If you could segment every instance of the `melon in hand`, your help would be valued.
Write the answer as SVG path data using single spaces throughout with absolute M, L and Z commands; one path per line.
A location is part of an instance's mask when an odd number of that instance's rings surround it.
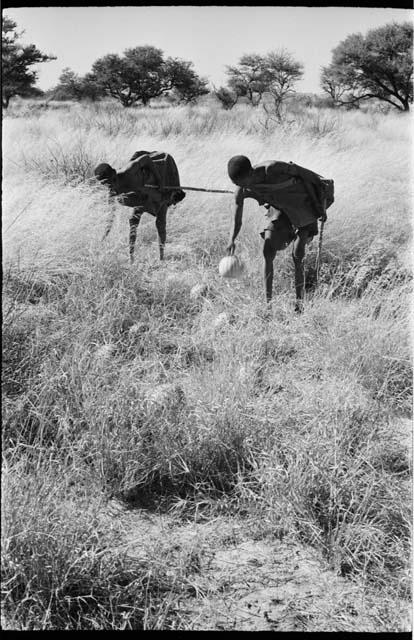
M 227 278 L 236 278 L 240 277 L 244 269 L 244 265 L 238 257 L 234 255 L 223 257 L 219 264 L 219 273 L 222 277 Z

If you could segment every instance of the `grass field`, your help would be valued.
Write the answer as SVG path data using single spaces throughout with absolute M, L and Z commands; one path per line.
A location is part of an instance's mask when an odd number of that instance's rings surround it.
M 10 629 L 191 629 L 179 613 L 179 598 L 192 592 L 190 558 L 173 559 L 173 541 L 134 561 L 123 553 L 121 520 L 109 516 L 108 505 L 113 498 L 128 506 L 175 514 L 174 523 L 223 516 L 254 528 L 256 538 L 293 539 L 320 551 L 331 569 L 362 589 L 368 614 L 373 601 L 380 612 L 366 629 L 355 618 L 353 630 L 404 631 L 410 593 L 412 360 L 410 322 L 412 307 L 410 115 L 296 109 L 282 127 L 266 119 L 260 110 L 241 106 L 226 112 L 215 106 L 126 109 L 112 104 L 87 105 L 61 104 L 42 109 L 34 103 L 20 102 L 5 112 L 3 127 L 3 425 L 2 587 L 3 612 Z M 236 250 L 246 264 L 245 276 L 232 286 L 221 280 L 216 269 L 227 244 L 234 212 L 232 195 L 188 192 L 185 200 L 169 213 L 165 262 L 159 263 L 154 219 L 145 216 L 138 231 L 136 264 L 128 266 L 128 209 L 117 204 L 112 234 L 101 243 L 103 230 L 112 210 L 105 191 L 92 180 L 94 166 L 105 160 L 118 169 L 138 149 L 167 151 L 175 157 L 183 185 L 217 189 L 233 189 L 226 172 L 227 159 L 242 152 L 255 163 L 267 159 L 291 160 L 335 180 L 335 198 L 325 227 L 320 286 L 307 297 L 305 314 L 294 316 L 293 268 L 289 250 L 277 256 L 271 317 L 264 315 L 262 240 L 263 212 L 248 200 Z M 191 287 L 204 282 L 209 287 L 205 296 L 191 297 Z M 315 264 L 316 240 L 306 255 L 309 270 Z M 330 630 L 342 628 L 333 616 Z

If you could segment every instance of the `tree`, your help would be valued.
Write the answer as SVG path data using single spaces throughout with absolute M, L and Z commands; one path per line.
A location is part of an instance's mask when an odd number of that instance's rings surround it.
M 303 64 L 293 59 L 292 55 L 286 49 L 281 50 L 269 53 L 265 58 L 266 69 L 269 80 L 267 91 L 272 98 L 276 117 L 280 121 L 282 118 L 282 106 L 286 99 L 295 93 L 294 84 L 303 77 Z
M 207 87 L 208 83 L 207 79 L 199 78 L 192 68 L 193 62 L 188 62 L 178 59 L 169 58 L 165 64 L 165 79 L 168 87 L 168 82 L 173 90 L 173 94 L 177 96 L 180 101 L 187 102 L 194 102 L 199 96 L 210 93 Z
M 93 102 L 105 96 L 106 94 L 105 90 L 98 84 L 96 82 L 94 76 L 90 73 L 88 73 L 80 77 L 81 91 L 82 99 L 87 99 L 93 101 Z
M 60 76 L 58 84 L 56 86 L 51 92 L 51 97 L 55 100 L 74 100 L 79 101 L 84 99 L 88 99 L 94 101 L 106 94 L 94 81 L 88 73 L 82 77 L 69 68 L 64 68 Z
M 351 34 L 334 49 L 331 65 L 322 68 L 321 79 L 321 88 L 329 94 L 337 105 L 359 105 L 361 101 L 375 99 L 386 102 L 401 111 L 408 111 L 413 100 L 413 25 L 408 22 L 403 23 L 393 23 L 368 31 L 365 37 L 360 34 Z
M 31 44 L 23 46 L 18 41 L 22 34 L 16 32 L 17 24 L 7 16 L 3 15 L 2 24 L 2 102 L 3 108 L 7 108 L 11 98 L 18 95 L 24 97 L 32 95 L 35 88 L 34 86 L 37 79 L 37 72 L 30 69 L 34 65 L 43 62 L 57 59 L 51 55 L 47 55 L 39 51 L 35 45 Z
M 228 84 L 229 88 L 239 97 L 246 97 L 253 106 L 257 106 L 260 102 L 263 94 L 266 90 L 270 81 L 264 57 L 257 54 L 245 54 L 240 58 L 237 66 L 227 66 Z
M 140 101 L 145 105 L 151 99 L 162 94 L 162 70 L 163 58 L 161 50 L 151 47 L 137 47 L 125 51 L 123 58 L 116 54 L 109 54 L 97 60 L 92 67 L 92 76 L 95 80 L 107 93 L 121 102 L 124 107 L 129 107 L 136 102 Z
M 127 108 L 138 101 L 145 105 L 152 99 L 176 89 L 182 99 L 194 99 L 196 94 L 204 91 L 206 81 L 200 79 L 191 68 L 192 63 L 170 58 L 165 61 L 161 50 L 151 46 L 142 46 L 125 50 L 123 57 L 116 54 L 110 54 L 99 59 L 93 64 L 91 76 L 96 84 L 104 89 L 106 93 L 117 99 Z
M 352 100 L 346 101 L 346 95 L 350 93 L 355 95 L 355 93 L 358 89 L 358 85 L 355 79 L 351 78 L 347 70 L 332 65 L 329 67 L 323 67 L 321 74 L 321 88 L 330 96 L 331 106 L 346 106 L 347 109 L 355 108 L 359 108 L 359 100 L 354 101 Z
M 328 67 L 323 67 L 321 73 L 320 80 L 322 89 L 329 95 L 332 100 L 334 105 L 339 104 L 342 98 L 349 89 L 345 81 L 345 77 L 342 77 L 341 70 L 340 68 L 335 68 L 332 64 Z
M 214 94 L 221 103 L 224 109 L 229 110 L 233 108 L 237 102 L 239 97 L 236 93 L 231 91 L 225 87 L 220 86 L 218 89 L 214 88 Z
M 82 96 L 81 78 L 73 71 L 69 68 L 64 68 L 59 78 L 58 83 L 53 91 L 53 98 L 56 100 L 80 100 Z
M 126 107 L 132 105 L 130 84 L 128 76 L 121 59 L 117 54 L 109 54 L 97 60 L 93 65 L 91 73 L 94 80 L 106 93 L 119 100 Z
M 283 49 L 279 51 L 270 52 L 266 55 L 252 54 L 244 55 L 240 58 L 238 66 L 227 66 L 227 73 L 229 77 L 228 86 L 239 97 L 245 96 L 253 106 L 257 106 L 262 100 L 265 93 L 269 93 L 272 98 L 277 117 L 281 119 L 281 107 L 286 98 L 294 93 L 293 85 L 303 76 L 303 65 L 293 59 L 290 53 Z

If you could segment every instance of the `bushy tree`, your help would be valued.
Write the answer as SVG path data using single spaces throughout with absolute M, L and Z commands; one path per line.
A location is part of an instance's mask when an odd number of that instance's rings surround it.
M 91 79 L 108 94 L 117 99 L 127 108 L 138 101 L 145 105 L 152 99 L 167 93 L 174 89 L 182 99 L 194 99 L 196 95 L 203 93 L 206 82 L 198 77 L 191 68 L 192 63 L 170 58 L 165 60 L 161 50 L 151 46 L 141 46 L 125 50 L 123 57 L 112 53 L 97 60 L 92 66 Z
M 237 66 L 228 66 L 226 72 L 229 78 L 228 83 L 228 89 L 240 97 L 246 97 L 253 106 L 257 106 L 262 101 L 264 94 L 269 93 L 273 102 L 273 107 L 279 117 L 281 113 L 281 106 L 288 96 L 294 93 L 294 84 L 303 76 L 303 65 L 299 62 L 295 61 L 289 51 L 283 50 L 270 52 L 266 55 L 252 54 L 246 54 L 241 57 Z
M 84 99 L 88 99 L 94 101 L 106 94 L 104 90 L 96 84 L 90 74 L 86 74 L 85 76 L 80 76 L 69 68 L 65 68 L 60 75 L 58 83 L 50 93 L 50 97 L 56 100 L 74 100 L 79 101 Z
M 237 66 L 227 66 L 228 86 L 238 97 L 246 97 L 255 106 L 259 104 L 263 94 L 269 86 L 270 78 L 264 57 L 257 54 L 245 54 L 239 60 Z
M 53 91 L 53 98 L 56 100 L 80 100 L 82 96 L 81 79 L 76 73 L 69 68 L 64 68 L 59 78 L 58 83 Z
M 280 121 L 282 118 L 282 109 L 283 103 L 295 93 L 294 84 L 303 77 L 303 64 L 293 59 L 295 58 L 285 49 L 269 53 L 265 58 L 265 62 L 269 81 L 267 89 L 267 93 L 271 96 L 276 117 Z
M 36 71 L 30 70 L 32 66 L 41 62 L 46 62 L 57 58 L 52 55 L 47 55 L 38 50 L 34 44 L 22 45 L 18 41 L 23 32 L 17 33 L 17 24 L 7 16 L 3 15 L 2 22 L 2 102 L 3 108 L 7 108 L 11 98 L 18 95 L 23 97 L 27 97 L 33 95 L 34 87 L 37 77 Z
M 218 89 L 214 88 L 214 94 L 221 103 L 224 109 L 229 110 L 233 108 L 238 101 L 239 97 L 237 93 L 232 91 L 225 87 L 220 86 Z
M 403 23 L 393 23 L 368 31 L 365 37 L 360 34 L 351 34 L 333 50 L 332 62 L 329 66 L 322 68 L 321 79 L 321 88 L 329 94 L 336 105 L 345 106 L 359 105 L 361 101 L 373 99 L 385 102 L 402 111 L 408 111 L 413 100 L 413 25 L 408 22 Z
M 87 99 L 93 101 L 95 101 L 106 96 L 105 90 L 96 82 L 94 77 L 92 73 L 88 73 L 80 77 L 82 99 Z
M 209 93 L 207 80 L 198 76 L 193 69 L 193 63 L 178 59 L 168 58 L 165 64 L 165 76 L 166 86 L 168 86 L 168 81 L 173 90 L 173 94 L 182 102 L 195 102 L 198 97 Z
M 119 100 L 125 108 L 139 101 L 145 104 L 152 98 L 159 96 L 162 92 L 161 86 L 162 68 L 163 59 L 161 50 L 151 47 L 138 47 L 126 50 L 123 57 L 116 54 L 109 54 L 97 60 L 92 67 L 92 75 L 96 82 L 111 96 Z
M 354 92 L 357 88 L 356 84 L 349 79 L 349 85 L 345 73 L 345 69 L 335 68 L 335 66 L 331 64 L 330 66 L 322 68 L 320 79 L 320 83 L 323 91 L 329 95 L 334 105 L 338 105 L 342 104 L 342 100 L 348 92 Z

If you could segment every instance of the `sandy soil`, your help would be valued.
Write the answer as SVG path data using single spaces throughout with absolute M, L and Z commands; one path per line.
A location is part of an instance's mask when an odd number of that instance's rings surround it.
M 369 602 L 364 596 L 360 585 L 338 575 L 314 548 L 302 546 L 293 540 L 276 540 L 270 536 L 256 540 L 246 524 L 227 517 L 220 517 L 204 522 L 190 522 L 182 525 L 168 515 L 157 515 L 144 509 L 123 512 L 128 556 L 135 558 L 154 557 L 161 548 L 170 550 L 167 563 L 173 574 L 179 566 L 185 574 L 187 583 L 191 586 L 173 603 L 176 629 L 260 631 L 358 631 L 373 632 L 384 631 L 382 615 L 373 602 Z M 405 630 L 411 629 L 408 605 L 407 611 L 403 613 L 401 623 Z M 122 508 L 113 504 L 113 508 L 120 516 Z

